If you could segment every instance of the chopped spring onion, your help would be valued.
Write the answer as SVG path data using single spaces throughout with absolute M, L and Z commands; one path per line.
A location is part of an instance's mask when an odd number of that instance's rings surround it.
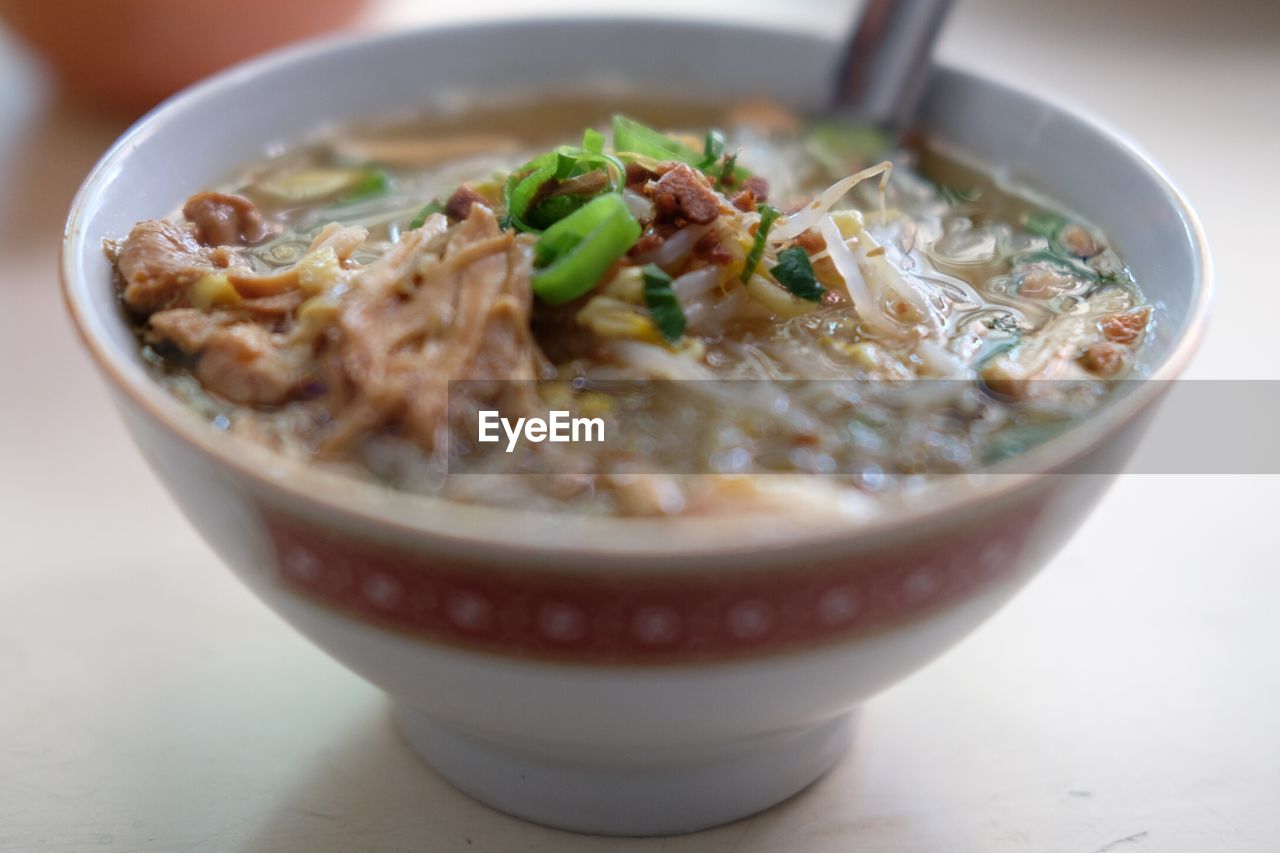
M 860 168 L 888 150 L 892 142 L 891 138 L 883 131 L 875 127 L 850 125 L 837 122 L 819 122 L 812 126 L 806 138 L 806 148 L 832 172 L 842 174 L 853 168 Z
M 779 252 L 776 263 L 770 272 L 775 279 L 794 295 L 802 299 L 813 302 L 820 302 L 826 289 L 818 282 L 808 255 L 803 248 L 796 246 Z
M 736 151 L 726 156 L 724 160 L 723 165 L 716 179 L 716 186 L 717 190 L 723 190 L 725 186 L 735 183 L 736 173 L 737 168 L 736 165 L 740 152 Z
M 433 199 L 422 208 L 409 223 L 408 230 L 415 230 L 422 227 L 430 216 L 444 211 L 444 205 L 437 199 Z
M 725 147 L 725 140 L 723 134 L 713 129 L 707 132 L 704 143 L 703 159 L 698 165 L 699 169 L 705 172 L 711 169 L 724 153 Z
M 592 128 L 587 128 L 584 132 L 582 144 L 582 149 L 587 152 L 595 154 L 604 154 L 605 139 L 604 135 Z
M 538 233 L 582 207 L 588 199 L 578 196 L 560 196 L 544 208 L 539 198 L 546 184 L 552 181 L 563 181 L 602 168 L 609 177 L 608 192 L 620 193 L 625 185 L 625 168 L 617 158 L 591 149 L 598 144 L 603 148 L 603 136 L 589 129 L 584 135 L 584 148 L 562 147 L 532 160 L 512 172 L 504 185 L 504 198 L 509 222 L 520 231 Z
M 359 168 L 311 168 L 275 175 L 259 182 L 258 189 L 280 200 L 292 203 L 310 203 L 333 197 L 359 184 L 366 176 L 366 170 Z
M 634 154 L 657 161 L 677 161 L 686 163 L 715 177 L 712 172 L 724 149 L 724 139 L 717 131 L 707 133 L 702 153 L 639 122 L 622 115 L 615 115 L 613 119 L 613 143 L 616 152 Z M 736 156 L 729 172 L 737 182 L 752 176 L 749 171 L 736 165 Z
M 1049 240 L 1053 239 L 1066 224 L 1066 219 L 1054 213 L 1045 210 L 1026 214 L 1023 218 L 1022 224 L 1026 231 Z
M 685 315 L 672 286 L 673 278 L 655 264 L 648 264 L 643 269 L 644 293 L 645 303 L 655 324 L 666 340 L 673 343 L 679 340 L 684 334 L 687 322 Z
M 963 189 L 947 184 L 938 184 L 938 191 L 942 198 L 949 206 L 960 206 L 975 202 L 983 195 L 980 187 L 971 187 L 967 189 Z
M 535 270 L 532 280 L 533 291 L 546 303 L 556 305 L 571 301 L 591 290 L 614 262 L 624 255 L 639 238 L 642 230 L 619 194 L 610 193 L 597 197 L 546 229 L 535 246 Z
M 391 177 L 383 169 L 371 168 L 366 170 L 362 177 L 346 192 L 336 202 L 340 204 L 349 204 L 384 194 L 389 191 L 391 184 Z
M 745 260 L 745 265 L 740 278 L 744 283 L 748 281 L 754 273 L 763 255 L 769 233 L 775 221 L 782 214 L 778 209 L 770 205 L 763 203 L 757 206 L 761 218 L 755 235 L 753 244 Z
M 528 217 L 531 225 L 538 229 L 544 229 L 579 209 L 587 202 L 588 196 L 562 195 L 552 198 L 548 198 L 536 204 Z
M 561 159 L 553 152 L 538 157 L 511 173 L 506 182 L 504 192 L 507 215 L 512 225 L 520 230 L 531 232 L 538 230 L 526 222 L 524 218 L 534 198 L 544 183 L 554 179 L 561 166 Z
M 612 122 L 614 141 L 614 149 L 619 152 L 628 152 L 638 154 L 658 160 L 676 160 L 697 166 L 704 158 L 697 151 L 639 122 L 622 115 L 615 115 Z

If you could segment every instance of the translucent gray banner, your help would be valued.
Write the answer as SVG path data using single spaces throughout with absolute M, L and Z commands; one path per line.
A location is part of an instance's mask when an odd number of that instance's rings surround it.
M 1011 474 L 1020 470 L 1026 451 L 1088 426 L 1141 386 L 1160 392 L 1160 402 L 1108 438 L 1103 451 L 1078 458 L 1066 473 L 1101 474 L 1280 474 L 1280 381 L 1184 380 L 1156 383 L 1149 380 L 1031 380 L 992 387 L 973 380 L 643 380 L 580 379 L 536 382 L 456 381 L 449 384 L 449 474 L 583 475 L 608 471 L 719 474 L 809 473 L 866 479 L 947 475 L 994 468 Z

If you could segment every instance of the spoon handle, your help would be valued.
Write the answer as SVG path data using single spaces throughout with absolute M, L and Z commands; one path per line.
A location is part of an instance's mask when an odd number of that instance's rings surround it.
M 867 0 L 848 40 L 836 87 L 833 110 L 861 121 L 900 130 L 907 128 L 913 118 L 932 66 L 932 50 L 953 0 Z

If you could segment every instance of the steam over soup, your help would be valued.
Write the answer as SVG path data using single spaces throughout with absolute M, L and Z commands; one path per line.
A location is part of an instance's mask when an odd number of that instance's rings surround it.
M 195 195 L 170 219 L 142 222 L 107 249 L 146 356 L 169 389 L 222 429 L 391 487 L 466 501 L 599 514 L 648 515 L 877 506 L 942 475 L 974 471 L 1056 434 L 1104 403 L 1132 366 L 1154 319 L 1136 283 L 1096 227 L 1008 190 L 922 145 L 896 148 L 873 130 L 804 121 L 776 105 L 750 102 L 727 111 L 561 100 L 386 127 L 353 129 L 249 165 L 227 184 Z

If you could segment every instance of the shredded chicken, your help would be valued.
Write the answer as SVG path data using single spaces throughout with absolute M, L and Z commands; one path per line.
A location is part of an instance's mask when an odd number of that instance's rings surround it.
M 384 426 L 395 426 L 403 436 L 429 451 L 447 447 L 450 381 L 503 380 L 534 380 L 543 376 L 547 365 L 530 332 L 532 240 L 502 231 L 490 209 L 475 203 L 468 218 L 440 237 L 448 222 L 436 214 L 421 229 L 408 233 L 380 259 L 354 280 L 337 322 L 338 352 L 330 407 L 335 424 L 322 449 L 331 454 L 351 448 L 366 433 Z M 531 386 L 495 382 L 469 385 L 466 395 L 476 403 L 494 403 L 506 412 L 527 411 L 536 404 Z
M 246 222 L 233 221 L 218 194 L 204 193 L 188 202 L 185 214 L 202 222 L 179 223 L 161 220 L 140 223 L 114 251 L 124 299 L 131 309 L 149 316 L 146 333 L 152 343 L 168 343 L 196 358 L 195 375 L 207 389 L 236 404 L 274 406 L 297 396 L 302 386 L 319 377 L 332 427 L 324 446 L 333 453 L 348 449 L 369 431 L 390 425 L 427 450 L 441 446 L 449 419 L 450 380 L 533 380 L 544 376 L 547 363 L 530 333 L 532 240 L 503 232 L 489 208 L 470 197 L 465 219 L 450 231 L 445 216 L 432 216 L 422 228 L 408 233 L 377 262 L 357 273 L 345 263 L 366 237 L 365 229 L 330 225 L 319 233 L 300 262 L 271 274 L 256 274 L 232 248 L 204 246 L 204 239 L 245 238 Z M 538 400 L 532 388 L 495 382 L 466 389 L 473 401 L 531 410 Z M 303 302 L 313 295 L 324 302 L 304 317 Z

